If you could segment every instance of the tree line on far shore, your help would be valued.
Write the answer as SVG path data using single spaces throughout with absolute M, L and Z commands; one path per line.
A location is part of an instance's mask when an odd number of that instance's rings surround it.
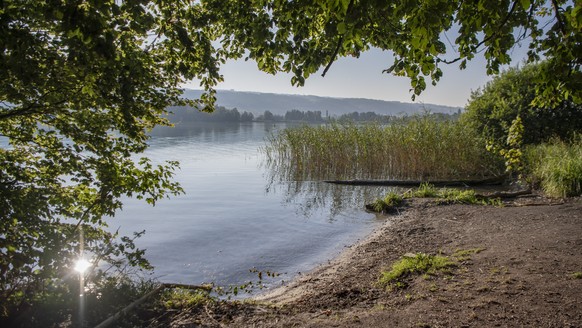
M 324 116 L 321 111 L 303 111 L 296 109 L 288 111 L 283 115 L 279 115 L 267 110 L 262 114 L 256 115 L 251 112 L 245 111 L 240 112 L 237 108 L 230 109 L 219 106 L 211 113 L 198 110 L 192 107 L 172 107 L 169 109 L 171 113 L 170 120 L 174 122 L 304 122 L 308 123 L 341 122 L 368 122 L 389 123 L 406 117 L 409 115 L 384 115 L 373 112 L 356 112 L 356 111 L 338 116 L 335 115 L 331 116 L 327 112 Z M 460 111 L 451 114 L 443 113 L 429 113 L 435 120 L 457 120 L 460 114 Z

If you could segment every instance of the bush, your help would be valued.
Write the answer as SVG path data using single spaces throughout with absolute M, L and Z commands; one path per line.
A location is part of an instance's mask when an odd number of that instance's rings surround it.
M 548 141 L 552 138 L 568 139 L 578 132 L 582 131 L 582 104 L 569 100 L 563 101 L 552 108 L 541 108 L 532 106 L 536 91 L 541 85 L 541 76 L 548 63 L 543 63 L 527 65 L 522 68 L 511 68 L 492 80 L 481 90 L 474 91 L 471 96 L 465 112 L 461 117 L 461 122 L 474 128 L 486 140 L 498 148 L 505 148 L 512 124 L 516 118 L 520 117 L 524 128 L 523 145 L 536 144 Z

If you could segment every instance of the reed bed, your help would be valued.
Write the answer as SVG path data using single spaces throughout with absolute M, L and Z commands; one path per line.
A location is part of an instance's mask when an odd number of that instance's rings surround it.
M 389 125 L 370 124 L 364 125 L 334 123 L 320 126 L 304 126 L 282 130 L 268 139 L 264 150 L 270 167 L 280 175 L 281 179 L 288 180 L 350 179 L 398 179 L 423 180 L 476 178 L 495 175 L 501 172 L 502 166 L 485 151 L 484 144 L 469 127 L 451 121 L 439 122 L 426 116 L 422 116 Z
M 565 197 L 582 195 L 582 135 L 578 135 L 573 142 L 569 143 L 558 140 L 538 145 L 534 145 L 527 148 L 525 152 L 525 164 L 527 173 L 534 184 L 539 185 L 546 195 L 553 197 Z

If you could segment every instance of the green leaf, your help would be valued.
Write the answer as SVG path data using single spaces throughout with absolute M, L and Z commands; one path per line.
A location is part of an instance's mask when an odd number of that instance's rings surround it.
M 346 29 L 346 24 L 344 22 L 340 22 L 337 26 L 337 32 L 342 35 L 346 33 L 347 27 Z

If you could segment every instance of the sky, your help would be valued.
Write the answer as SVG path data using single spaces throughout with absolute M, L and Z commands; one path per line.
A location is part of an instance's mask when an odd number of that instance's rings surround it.
M 290 82 L 291 75 L 279 73 L 275 76 L 259 71 L 255 62 L 251 60 L 247 61 L 241 60 L 228 62 L 222 66 L 221 71 L 225 81 L 218 85 L 216 89 L 273 93 L 311 95 L 329 97 L 352 98 L 365 98 L 392 101 L 411 102 L 410 83 L 408 78 L 395 76 L 381 72 L 392 64 L 393 58 L 390 53 L 377 49 L 372 49 L 361 54 L 360 58 L 340 58 L 334 62 L 324 78 L 320 76 L 323 69 L 308 78 L 303 87 L 292 86 Z M 413 102 L 420 103 L 445 105 L 459 107 L 465 107 L 472 91 L 481 87 L 493 77 L 486 75 L 485 60 L 480 53 L 473 60 L 467 63 L 467 68 L 463 70 L 458 69 L 458 63 L 449 65 L 442 64 L 443 75 L 436 87 L 427 80 L 427 89 Z M 519 64 L 527 49 L 515 48 L 512 54 L 512 66 Z M 196 80 L 185 85 L 186 88 L 201 89 Z

